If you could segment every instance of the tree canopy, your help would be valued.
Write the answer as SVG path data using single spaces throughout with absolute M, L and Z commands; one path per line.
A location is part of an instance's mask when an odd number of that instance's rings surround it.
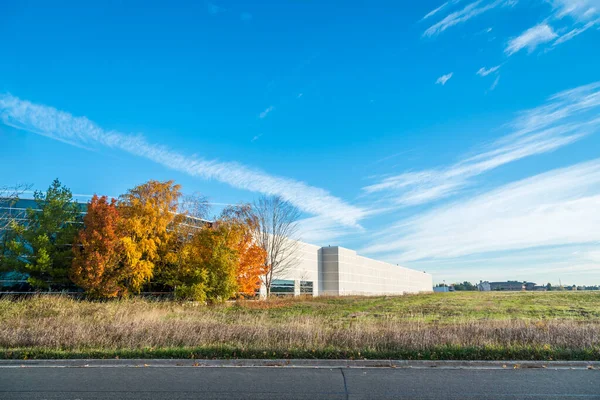
M 41 289 L 52 288 L 58 289 L 66 286 L 70 283 L 68 276 L 73 257 L 71 246 L 79 228 L 78 224 L 81 220 L 81 211 L 78 205 L 73 199 L 71 191 L 65 187 L 56 178 L 46 192 L 36 191 L 34 197 L 36 204 L 36 209 L 28 209 L 24 221 L 13 222 L 8 235 L 7 249 L 3 259 L 5 269 L 9 268 L 27 275 L 30 286 Z
M 82 288 L 94 297 L 116 297 L 127 293 L 127 287 L 125 286 L 126 272 L 123 266 L 124 252 L 122 230 L 122 221 L 115 199 L 108 200 L 106 196 L 99 197 L 95 194 L 87 207 L 87 213 L 83 219 L 84 227 L 78 233 L 73 249 L 74 257 L 70 276 L 74 283 Z
M 74 201 L 70 190 L 55 180 L 46 192 L 35 192 L 36 209 L 28 209 L 24 221 L 12 222 L 3 239 L 6 245 L 1 262 L 4 269 L 24 273 L 32 287 L 39 289 L 80 288 L 93 298 L 109 298 L 125 296 L 155 287 L 174 292 L 176 298 L 212 302 L 224 301 L 236 296 L 253 295 L 258 291 L 267 269 L 267 253 L 255 236 L 261 223 L 250 205 L 244 204 L 225 208 L 212 222 L 207 220 L 208 202 L 202 195 L 183 196 L 180 186 L 171 181 L 160 182 L 152 180 L 130 189 L 117 200 L 95 194 L 87 205 L 87 213 Z

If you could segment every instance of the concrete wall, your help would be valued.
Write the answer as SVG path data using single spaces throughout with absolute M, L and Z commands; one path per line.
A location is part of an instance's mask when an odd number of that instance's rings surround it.
M 358 255 L 355 251 L 339 247 L 321 248 L 322 253 L 323 275 L 322 273 L 323 287 L 322 293 L 332 295 L 380 295 L 427 292 L 431 292 L 433 284 L 431 275 L 426 273 L 375 260 Z
M 274 277 L 277 279 L 300 281 L 308 281 L 313 282 L 313 295 L 318 296 L 320 290 L 318 284 L 320 280 L 319 272 L 320 268 L 319 246 L 314 245 L 301 242 L 298 242 L 298 246 L 296 252 L 296 259 L 292 264 L 293 266 Z
M 431 292 L 433 287 L 432 276 L 426 273 L 375 260 L 358 255 L 355 251 L 336 246 L 320 248 L 316 246 L 299 242 L 298 255 L 298 260 L 295 266 L 276 278 L 281 279 L 309 281 L 313 282 L 313 295 L 396 295 L 408 293 Z

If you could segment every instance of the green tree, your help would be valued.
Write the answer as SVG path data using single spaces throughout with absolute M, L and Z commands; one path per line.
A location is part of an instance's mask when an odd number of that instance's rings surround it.
M 208 226 L 196 231 L 190 240 L 180 250 L 180 257 L 179 268 L 169 275 L 170 279 L 166 283 L 174 287 L 176 298 L 200 301 L 221 302 L 233 297 L 237 290 L 237 274 L 239 263 L 238 251 L 232 247 L 229 241 L 229 226 L 216 224 L 213 228 Z
M 467 281 L 462 282 L 464 283 L 456 283 L 453 285 L 456 291 L 477 291 L 477 286 Z
M 9 234 L 6 257 L 7 267 L 22 273 L 27 274 L 29 283 L 36 288 L 43 289 L 64 287 L 69 284 L 68 274 L 73 258 L 72 247 L 81 217 L 81 211 L 77 203 L 73 199 L 71 191 L 62 185 L 56 178 L 45 193 L 37 191 L 33 194 L 37 208 L 27 210 L 25 221 L 21 222 L 13 222 Z

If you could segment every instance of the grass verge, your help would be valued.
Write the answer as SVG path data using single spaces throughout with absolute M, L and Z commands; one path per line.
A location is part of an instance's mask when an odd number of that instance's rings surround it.
M 262 302 L 239 302 L 209 307 L 192 303 L 158 302 L 137 299 L 107 302 L 79 301 L 67 298 L 42 296 L 21 300 L 0 299 L 0 359 L 91 358 L 174 358 L 197 359 L 228 358 L 267 359 L 272 358 L 456 360 L 600 360 L 600 293 L 551 293 L 468 293 L 430 294 L 396 297 L 287 299 Z
M 355 351 L 344 351 L 337 349 L 327 349 L 316 351 L 299 350 L 289 351 L 245 350 L 220 346 L 222 347 L 138 349 L 127 349 L 109 350 L 103 349 L 69 350 L 45 349 L 41 348 L 0 350 L 0 359 L 26 360 L 31 359 L 194 359 L 198 360 L 207 359 L 319 359 L 380 360 L 384 359 L 405 360 L 476 360 L 499 361 L 506 360 L 559 361 L 600 361 L 600 348 L 583 350 L 563 349 L 555 349 L 514 346 L 510 348 L 495 347 L 491 346 L 477 347 L 441 346 L 421 351 L 411 351 L 399 349 L 394 351 L 375 351 L 371 350 Z

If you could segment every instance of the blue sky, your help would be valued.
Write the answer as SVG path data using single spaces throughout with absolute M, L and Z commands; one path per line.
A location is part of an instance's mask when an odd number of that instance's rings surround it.
M 516 279 L 584 284 L 600 283 L 600 0 L 461 0 L 409 2 L 385 1 L 274 1 L 144 2 L 5 1 L 0 4 L 0 145 L 0 186 L 27 182 L 42 190 L 57 176 L 76 193 L 117 195 L 149 179 L 176 179 L 187 193 L 202 193 L 215 203 L 215 214 L 223 204 L 252 200 L 262 193 L 281 195 L 303 210 L 302 239 L 320 245 L 340 245 L 358 250 L 361 254 L 433 273 L 435 281 Z

